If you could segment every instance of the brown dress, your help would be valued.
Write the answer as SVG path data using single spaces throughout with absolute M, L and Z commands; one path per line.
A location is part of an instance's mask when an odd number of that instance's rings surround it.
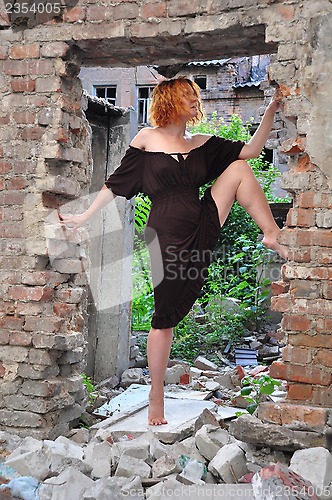
M 220 226 L 217 207 L 211 195 L 211 188 L 207 189 L 203 197 L 199 199 L 199 187 L 217 178 L 231 163 L 237 159 L 244 144 L 242 141 L 231 141 L 213 135 L 203 145 L 193 149 L 188 154 L 156 152 L 146 151 L 130 146 L 117 169 L 106 181 L 106 185 L 115 194 L 130 199 L 139 192 L 147 194 L 153 202 L 145 231 L 145 238 L 150 252 L 152 278 L 154 286 L 155 311 L 153 315 L 151 325 L 155 328 L 169 328 L 178 324 L 188 312 L 199 295 L 207 273 L 207 268 L 211 261 L 213 251 L 220 233 Z

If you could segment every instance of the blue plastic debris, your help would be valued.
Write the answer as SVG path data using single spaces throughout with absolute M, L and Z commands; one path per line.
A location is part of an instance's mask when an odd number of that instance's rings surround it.
M 21 476 L 13 479 L 7 484 L 0 485 L 0 489 L 10 488 L 12 496 L 16 497 L 23 500 L 39 500 L 39 489 L 40 483 L 34 478 L 30 476 Z

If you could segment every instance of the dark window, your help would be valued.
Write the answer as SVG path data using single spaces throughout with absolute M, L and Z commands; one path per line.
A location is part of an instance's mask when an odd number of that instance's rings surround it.
M 94 95 L 98 97 L 102 98 L 106 100 L 111 104 L 115 105 L 116 103 L 116 90 L 117 90 L 116 86 L 94 86 Z
M 137 89 L 137 101 L 138 123 L 141 124 L 148 124 L 148 111 L 150 104 L 151 98 L 151 94 L 155 86 L 138 86 Z
M 201 90 L 206 90 L 207 88 L 207 76 L 205 75 L 197 75 L 193 77 L 195 78 L 194 79 L 195 83 L 199 86 Z

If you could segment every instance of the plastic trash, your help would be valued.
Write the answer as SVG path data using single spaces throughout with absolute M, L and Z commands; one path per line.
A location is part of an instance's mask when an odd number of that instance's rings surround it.
M 40 483 L 34 478 L 30 476 L 21 476 L 13 479 L 7 484 L 0 485 L 0 489 L 10 488 L 12 496 L 16 497 L 23 500 L 39 500 L 39 489 Z
M 205 471 L 205 467 L 203 463 L 198 461 L 195 459 L 190 459 L 187 463 L 182 471 L 181 475 L 184 477 L 193 481 L 201 479 Z
M 207 470 L 204 463 L 200 462 L 197 460 L 192 458 L 185 455 L 181 455 L 178 459 L 178 463 L 182 469 L 181 476 L 185 477 L 191 480 L 201 479 L 203 475 L 207 473 Z

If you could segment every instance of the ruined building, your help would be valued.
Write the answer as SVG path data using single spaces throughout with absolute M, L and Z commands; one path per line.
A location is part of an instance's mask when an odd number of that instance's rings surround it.
M 288 381 L 288 401 L 279 407 L 266 403 L 261 406 L 260 418 L 286 425 L 297 420 L 319 430 L 325 429 L 332 404 L 331 381 L 332 352 L 331 263 L 331 134 L 331 1 L 327 0 L 232 0 L 226 1 L 130 0 L 101 3 L 94 0 L 71 0 L 67 2 L 44 2 L 45 9 L 23 11 L 23 2 L 16 2 L 15 13 L 3 1 L 0 6 L 0 157 L 1 237 L 0 428 L 38 437 L 52 437 L 65 432 L 82 411 L 83 391 L 81 378 L 87 326 L 87 274 L 92 267 L 85 230 L 65 238 L 56 221 L 56 209 L 73 200 L 84 206 L 91 176 L 90 130 L 82 108 L 82 86 L 78 76 L 81 66 L 132 66 L 154 64 L 165 66 L 189 62 L 259 54 L 276 54 L 275 60 L 269 68 L 269 78 L 283 92 L 283 111 L 288 120 L 288 133 L 281 150 L 289 156 L 289 171 L 283 175 L 283 186 L 294 198 L 281 239 L 290 249 L 289 261 L 283 268 L 282 281 L 274 287 L 273 307 L 283 313 L 281 336 L 286 335 L 287 342 L 282 361 L 274 363 L 270 374 Z M 113 275 L 112 296 L 122 296 L 121 300 L 103 304 L 113 333 L 100 354 L 113 356 L 115 372 L 129 340 L 121 335 L 126 327 L 128 308 L 125 279 L 128 267 L 118 268 Z M 130 125 L 117 122 L 126 131 L 119 142 L 116 128 L 113 138 L 115 158 L 120 157 L 130 136 Z M 118 199 L 119 224 L 108 231 L 120 231 L 123 220 L 132 221 L 132 204 Z M 110 253 L 118 258 L 129 252 L 118 232 L 110 247 Z

